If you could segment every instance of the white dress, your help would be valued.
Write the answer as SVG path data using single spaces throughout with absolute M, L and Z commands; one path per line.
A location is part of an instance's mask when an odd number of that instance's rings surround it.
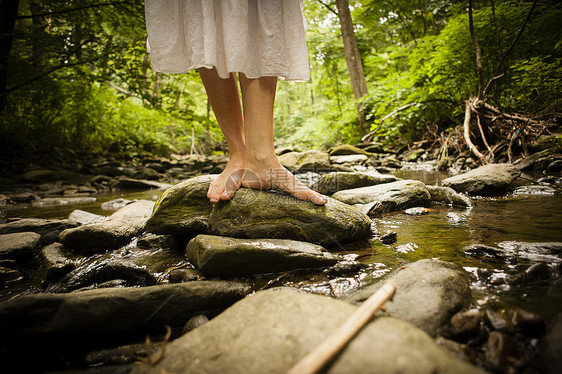
M 249 78 L 257 78 L 265 76 L 278 76 L 287 80 L 306 81 L 310 78 L 305 36 L 306 30 L 306 21 L 302 15 L 303 0 L 145 0 L 145 13 L 148 37 L 147 41 L 153 69 L 158 72 L 173 73 L 185 73 L 192 69 L 201 67 L 216 68 L 221 78 L 228 78 L 231 72 L 242 72 Z

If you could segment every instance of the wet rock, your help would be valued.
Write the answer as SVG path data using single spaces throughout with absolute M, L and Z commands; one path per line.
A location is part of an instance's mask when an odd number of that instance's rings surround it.
M 333 199 L 328 199 L 327 205 L 319 206 L 309 202 L 299 200 L 284 194 L 241 188 L 236 193 L 233 199 L 225 202 L 221 202 L 214 206 L 209 219 L 208 233 L 216 235 L 243 238 L 256 238 L 289 239 L 309 242 L 325 246 L 331 246 L 365 238 L 371 235 L 370 225 L 371 220 L 355 208 Z
M 133 179 L 142 180 L 150 180 L 154 181 L 159 179 L 159 173 L 155 170 L 149 167 L 146 167 L 136 171 L 132 176 Z
M 562 171 L 562 160 L 559 159 L 552 162 L 547 166 L 546 171 L 548 173 L 560 173 L 558 172 Z
M 140 237 L 137 242 L 137 246 L 138 248 L 155 250 L 162 249 L 179 250 L 185 248 L 185 242 L 177 237 L 170 235 L 157 235 L 148 233 Z
M 562 312 L 552 319 L 552 321 L 547 326 L 545 334 L 541 340 L 541 350 L 537 359 L 533 366 L 537 367 L 541 373 L 552 374 L 557 374 L 562 372 L 562 355 L 559 353 L 562 352 Z
M 351 145 L 345 144 L 334 147 L 328 151 L 330 156 L 351 155 L 362 155 L 369 156 L 372 154 L 367 151 L 363 149 Z
M 513 193 L 515 195 L 553 195 L 556 193 L 556 189 L 553 188 L 548 186 L 536 185 L 530 185 L 528 186 L 522 186 L 515 189 Z
M 508 282 L 513 285 L 517 285 L 537 283 L 548 281 L 551 277 L 551 271 L 549 267 L 546 263 L 543 262 L 532 265 L 524 271 L 520 273 L 514 275 Z
M 209 373 L 285 373 L 356 310 L 356 306 L 324 296 L 306 294 L 287 289 L 261 291 L 244 299 L 202 326 L 184 335 L 167 346 L 165 358 L 153 368 L 138 366 L 134 368 L 133 373 L 165 372 L 186 373 L 202 372 Z M 438 347 L 429 336 L 405 322 L 391 318 L 382 317 L 374 320 L 361 330 L 357 335 L 335 359 L 325 371 L 331 373 L 432 373 L 438 370 L 449 372 L 478 373 L 479 369 L 455 359 Z
M 519 177 L 521 173 L 519 169 L 510 164 L 489 164 L 459 175 L 447 178 L 441 182 L 443 186 L 452 188 L 458 192 L 463 192 L 472 195 L 484 195 L 484 196 L 501 194 L 507 191 L 515 179 Z
M 30 218 L 23 219 L 18 219 L 4 224 L 0 224 L 0 234 L 3 234 L 19 232 L 34 232 L 41 235 L 41 245 L 44 246 L 55 242 L 58 238 L 60 232 L 66 229 L 75 227 L 76 225 L 67 220 L 57 220 Z
M 29 258 L 39 249 L 41 237 L 40 235 L 33 232 L 22 232 L 20 233 L 0 234 L 0 259 L 14 259 Z
M 382 143 L 374 142 L 363 144 L 365 143 L 359 144 L 358 143 L 357 147 L 366 151 L 370 153 L 377 153 L 390 152 L 389 150 L 385 150 L 384 147 Z
M 279 160 L 283 166 L 293 172 L 297 172 L 307 170 L 326 170 L 330 168 L 330 162 L 328 153 L 313 150 L 309 150 L 304 152 L 290 152 L 279 156 Z
M 492 331 L 489 335 L 488 340 L 486 343 L 486 348 L 485 357 L 488 365 L 491 369 L 495 370 L 499 370 L 505 368 L 508 357 L 512 351 L 513 346 L 513 342 L 511 338 L 506 335 L 496 331 Z
M 425 149 L 420 148 L 418 149 L 413 149 L 406 152 L 402 155 L 402 160 L 406 162 L 413 162 L 421 158 L 426 153 Z
M 31 203 L 37 201 L 41 199 L 39 195 L 29 192 L 22 192 L 24 193 L 12 194 L 9 195 L 9 199 L 15 203 Z
M 465 207 L 472 207 L 472 202 L 470 198 L 457 192 L 450 187 L 436 186 L 427 185 L 426 187 L 430 194 L 430 198 L 432 202 L 438 202 L 453 205 Z
M 537 335 L 543 332 L 545 328 L 545 320 L 541 315 L 524 310 L 520 309 L 516 309 L 512 311 L 511 321 L 516 330 L 524 333 L 528 335 Z
M 393 250 L 397 253 L 401 253 L 405 254 L 407 253 L 416 251 L 419 248 L 417 244 L 413 243 L 410 242 L 405 244 L 399 245 L 393 248 Z
M 382 235 L 379 239 L 383 244 L 391 244 L 396 242 L 397 240 L 397 232 L 393 231 L 387 231 L 386 233 Z
M 128 243 L 131 239 L 142 231 L 147 220 L 151 214 L 154 202 L 146 200 L 140 200 L 119 210 L 103 221 L 74 228 L 65 230 L 60 233 L 59 239 L 61 243 L 68 247 L 79 251 L 90 252 L 109 250 L 116 249 Z
M 381 160 L 381 166 L 384 167 L 394 169 L 399 169 L 401 166 L 401 162 L 393 155 L 385 157 Z
M 501 312 L 497 312 L 490 310 L 486 310 L 484 315 L 486 323 L 496 331 L 505 332 L 509 332 L 513 330 L 513 326 L 508 318 Z
M 113 189 L 123 190 L 134 189 L 140 190 L 161 189 L 166 189 L 172 186 L 170 184 L 147 180 L 136 179 L 124 177 L 120 177 L 112 186 Z
M 468 220 L 466 216 L 465 215 L 454 212 L 448 212 L 446 216 L 448 222 L 452 225 L 460 225 L 466 223 Z
M 396 282 L 397 290 L 392 301 L 386 303 L 385 306 L 389 315 L 409 322 L 433 336 L 437 335 L 448 328 L 451 316 L 471 303 L 471 293 L 469 285 L 469 274 L 458 265 L 442 261 L 425 259 L 407 265 L 402 269 L 390 277 Z M 372 294 L 383 284 L 380 280 L 373 284 L 351 293 L 347 298 L 353 301 L 364 300 Z
M 363 270 L 367 267 L 366 265 L 357 261 L 340 261 L 326 270 L 325 273 L 332 276 L 341 276 L 349 274 L 356 274 Z
M 469 356 L 467 352 L 467 345 L 451 340 L 445 338 L 440 336 L 435 339 L 436 343 L 458 359 L 465 362 L 470 362 Z
M 101 204 L 101 208 L 104 210 L 116 210 L 120 209 L 133 202 L 130 200 L 125 199 L 121 198 L 120 198 L 108 201 Z
M 129 287 L 138 286 L 147 286 L 156 285 L 156 278 L 144 268 L 125 260 L 117 260 L 108 262 L 88 264 L 80 266 L 70 272 L 59 282 L 48 289 L 49 292 L 64 293 L 114 280 L 124 280 Z
M 208 322 L 210 320 L 204 315 L 197 315 L 189 319 L 182 330 L 184 334 L 197 328 Z
M 327 194 L 329 195 L 338 191 L 374 185 L 396 181 L 397 177 L 387 174 L 355 172 L 331 172 L 321 177 L 311 188 L 322 194 Z
M 429 209 L 428 208 L 420 207 L 412 207 L 414 208 L 409 208 L 404 211 L 405 214 L 409 215 L 413 215 L 415 216 L 420 215 L 424 215 L 429 213 Z
M 450 327 L 451 333 L 455 338 L 460 339 L 467 339 L 472 338 L 478 335 L 480 331 L 481 324 L 483 317 L 482 311 L 475 309 L 472 309 L 454 314 L 450 322 Z
M 60 198 L 46 198 L 33 202 L 32 201 L 32 206 L 37 207 L 45 207 L 65 205 L 74 204 L 78 204 L 91 203 L 96 201 L 96 197 L 62 197 Z
M 506 241 L 498 243 L 499 248 L 506 256 L 524 258 L 533 261 L 540 262 L 538 261 L 551 262 L 562 262 L 562 242 L 527 242 Z
M 320 246 L 310 243 L 279 239 L 238 239 L 226 237 L 206 235 L 199 235 L 188 243 L 186 253 L 188 260 L 193 264 L 204 274 L 212 276 L 246 276 L 256 274 L 282 272 L 302 268 L 314 268 L 331 266 L 337 262 L 338 258 L 327 252 Z
M 85 211 L 76 209 L 69 214 L 68 220 L 72 223 L 79 225 L 84 225 L 99 222 L 107 218 L 104 216 L 95 214 Z
M 0 286 L 4 287 L 18 282 L 23 280 L 23 276 L 20 272 L 18 268 L 17 263 L 13 260 L 0 260 Z
M 169 283 L 179 283 L 193 281 L 197 280 L 201 277 L 201 273 L 194 269 L 174 269 L 169 273 L 168 278 Z
M 57 333 L 59 337 L 71 334 L 87 334 L 93 336 L 99 336 L 105 334 L 115 334 L 161 332 L 162 326 L 167 325 L 181 328 L 191 317 L 204 311 L 212 311 L 223 310 L 249 293 L 250 289 L 246 284 L 235 282 L 224 282 L 206 281 L 133 288 L 117 288 L 97 289 L 65 294 L 55 294 L 45 293 L 20 296 L 0 304 L 0 329 L 4 332 L 0 338 L 3 345 L 15 334 L 22 334 L 28 337 L 49 336 Z
M 3 206 L 15 204 L 15 202 L 9 197 L 3 194 L 0 194 L 0 206 Z
M 389 212 L 401 210 L 417 206 L 424 206 L 429 204 L 430 194 L 423 182 L 412 180 L 403 180 L 394 182 L 340 191 L 336 192 L 332 197 L 347 204 L 357 205 L 364 213 L 367 207 L 369 216 L 375 216 L 373 208 L 377 206 L 376 202 L 380 202 L 383 212 Z
M 330 162 L 330 164 L 347 164 L 345 163 L 354 164 L 359 164 L 364 162 L 368 160 L 368 156 L 364 155 L 343 155 L 341 156 L 332 156 L 329 158 Z
M 469 256 L 477 258 L 483 261 L 497 263 L 503 263 L 508 261 L 507 255 L 497 248 L 480 244 L 475 243 L 467 246 L 463 248 L 464 253 Z
M 146 230 L 151 233 L 160 234 L 183 235 L 195 235 L 199 233 L 203 233 L 206 229 L 212 204 L 207 197 L 207 193 L 210 183 L 217 177 L 213 175 L 205 175 L 186 180 L 168 189 L 164 193 L 156 203 L 153 214 L 146 224 Z
M 70 250 L 59 243 L 54 243 L 42 249 L 37 257 L 39 265 L 38 274 L 39 281 L 44 288 L 45 288 L 60 281 L 69 273 L 75 269 L 80 262 L 80 258 L 77 256 Z

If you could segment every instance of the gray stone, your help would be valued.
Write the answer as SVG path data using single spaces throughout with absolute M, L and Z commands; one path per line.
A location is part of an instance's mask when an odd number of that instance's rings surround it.
M 147 222 L 146 231 L 157 234 L 188 235 L 194 235 L 204 232 L 207 226 L 208 220 L 212 205 L 207 196 L 208 189 L 210 184 L 217 176 L 212 175 L 204 175 L 186 180 L 166 190 L 156 203 L 153 214 Z
M 310 242 L 325 246 L 330 246 L 362 239 L 371 235 L 370 224 L 370 219 L 355 208 L 333 199 L 328 199 L 327 204 L 320 206 L 310 202 L 302 201 L 284 194 L 241 188 L 236 193 L 232 200 L 215 204 L 209 218 L 208 234 L 241 238 L 256 238 L 289 239 Z
M 59 238 L 61 243 L 68 247 L 76 250 L 88 252 L 110 250 L 116 249 L 126 244 L 143 230 L 144 226 L 152 211 L 155 202 L 145 200 L 140 200 L 119 210 L 103 221 L 74 228 L 65 230 L 61 232 Z
M 307 353 L 325 339 L 327 335 L 339 326 L 358 308 L 342 301 L 323 296 L 307 294 L 287 289 L 276 289 L 259 292 L 238 302 L 220 315 L 168 345 L 163 359 L 153 368 L 146 366 L 135 366 L 133 373 L 173 372 L 177 374 L 188 373 L 227 373 L 238 374 L 285 373 Z M 382 316 L 372 321 L 364 327 L 323 372 L 330 373 L 436 373 L 481 373 L 479 369 L 454 358 L 440 348 L 428 335 L 406 322 Z
M 472 207 L 472 202 L 470 198 L 457 192 L 450 187 L 436 186 L 426 185 L 429 192 L 431 201 L 466 207 Z
M 397 290 L 392 301 L 385 303 L 388 315 L 408 321 L 434 337 L 446 329 L 453 314 L 470 304 L 471 300 L 471 293 L 469 285 L 469 274 L 460 266 L 443 261 L 424 259 L 408 265 L 390 277 L 396 282 Z M 348 298 L 355 301 L 365 299 L 381 286 L 383 282 L 379 282 L 352 293 Z
M 160 332 L 165 324 L 180 328 L 193 316 L 208 311 L 216 312 L 226 308 L 249 293 L 250 289 L 246 284 L 237 282 L 202 281 L 134 288 L 105 288 L 65 294 L 55 294 L 45 293 L 20 296 L 0 304 L 0 328 L 3 332 L 1 340 L 9 339 L 14 334 L 23 334 L 29 337 L 50 334 L 66 335 L 71 334 L 93 334 L 91 335 Z
M 16 259 L 24 257 L 30 258 L 39 247 L 41 236 L 33 232 L 22 232 L 20 233 L 0 234 L 0 259 Z
M 109 201 L 105 202 L 101 204 L 101 208 L 104 210 L 117 210 L 124 207 L 133 202 L 130 200 L 125 199 L 121 198 L 119 198 Z
M 495 195 L 505 193 L 509 188 L 515 179 L 519 177 L 521 173 L 519 169 L 510 164 L 489 164 L 459 175 L 448 178 L 442 181 L 442 186 L 450 187 L 459 192 L 463 192 L 472 195 Z
M 277 239 L 238 239 L 226 237 L 207 235 L 198 235 L 189 242 L 186 249 L 187 258 L 192 264 L 196 265 L 203 274 L 211 276 L 246 276 L 256 274 L 282 272 L 302 268 L 313 268 L 332 266 L 338 261 L 337 257 L 325 251 L 323 247 L 310 243 L 291 240 Z
M 327 170 L 330 166 L 330 161 L 328 153 L 312 150 L 302 152 L 290 152 L 279 156 L 279 160 L 283 166 L 293 172 L 296 172 L 306 170 Z
M 373 209 L 373 203 L 379 201 L 382 205 L 382 212 L 389 212 L 406 209 L 412 207 L 428 205 L 431 197 L 429 192 L 425 184 L 419 181 L 411 180 L 403 180 L 394 182 L 340 191 L 336 192 L 332 197 L 347 204 L 361 204 L 362 209 L 368 208 L 370 213 Z
M 204 315 L 198 315 L 193 317 L 185 324 L 185 325 L 182 331 L 184 334 L 197 328 L 208 322 L 210 320 Z
M 61 280 L 69 273 L 75 269 L 80 262 L 80 257 L 75 255 L 72 250 L 70 250 L 59 243 L 54 243 L 41 250 L 37 258 L 38 259 L 39 267 L 37 273 L 39 281 L 44 288 Z
M 355 154 L 357 155 L 350 155 L 334 156 L 330 156 L 330 160 L 329 158 L 331 164 L 342 164 L 346 163 L 357 164 L 364 162 L 368 160 L 368 156 L 364 155 L 360 155 Z
M 136 179 L 124 177 L 120 177 L 112 186 L 113 189 L 123 190 L 132 189 L 142 190 L 142 189 L 146 190 L 155 189 L 166 189 L 172 186 L 170 184 L 149 180 Z
M 67 220 L 28 218 L 23 219 L 18 219 L 4 224 L 0 224 L 0 234 L 3 234 L 19 232 L 34 232 L 41 235 L 41 245 L 45 246 L 54 242 L 57 240 L 60 232 L 66 229 L 75 227 L 76 225 Z
M 104 220 L 107 217 L 100 215 L 95 214 L 85 211 L 76 209 L 70 213 L 68 218 L 70 222 L 79 225 L 83 225 L 87 224 L 94 223 Z
M 166 249 L 177 250 L 182 249 L 181 244 L 183 241 L 183 247 L 185 247 L 185 241 L 180 240 L 176 237 L 172 235 L 158 235 L 147 233 L 140 237 L 137 242 L 137 247 L 144 249 L 157 250 L 162 249 Z
M 368 156 L 372 154 L 360 148 L 351 145 L 345 144 L 334 147 L 328 151 L 330 156 L 351 155 L 364 155 Z
M 515 189 L 513 192 L 514 195 L 554 195 L 557 191 L 553 188 L 548 186 L 538 185 L 531 185 L 527 186 L 521 186 Z
M 376 173 L 350 172 L 331 172 L 321 177 L 311 188 L 322 194 L 331 194 L 341 190 L 346 190 L 396 181 L 398 178 L 392 175 Z

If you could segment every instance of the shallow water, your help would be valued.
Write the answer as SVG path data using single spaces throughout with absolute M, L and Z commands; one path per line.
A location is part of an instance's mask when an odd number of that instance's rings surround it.
M 473 199 L 473 208 L 460 208 L 433 203 L 427 215 L 407 215 L 402 211 L 388 214 L 374 220 L 373 226 L 381 235 L 390 230 L 397 232 L 397 242 L 391 245 L 383 245 L 375 234 L 370 240 L 344 246 L 339 253 L 369 265 L 368 269 L 353 276 L 336 277 L 298 272 L 279 279 L 274 276 L 254 279 L 258 282 L 269 282 L 269 286 L 284 285 L 335 296 L 339 296 L 362 284 L 365 280 L 381 277 L 407 263 L 427 258 L 434 258 L 456 263 L 475 273 L 477 269 L 488 269 L 498 274 L 512 274 L 522 270 L 517 266 L 533 263 L 528 260 L 519 258 L 515 264 L 484 262 L 466 255 L 462 250 L 467 244 L 478 243 L 493 246 L 505 241 L 540 242 L 562 241 L 562 193 L 548 196 L 534 195 L 509 195 L 505 197 Z M 562 292 L 551 286 L 540 286 L 511 288 L 504 284 L 494 285 L 482 284 L 475 278 L 473 284 L 473 290 L 478 304 L 487 304 L 493 307 L 519 307 L 542 314 L 547 319 L 562 311 Z M 50 218 L 66 218 L 72 210 L 78 209 L 109 216 L 113 211 L 102 210 L 100 206 L 103 202 L 118 198 L 156 200 L 164 191 L 152 190 L 143 192 L 127 191 L 97 194 L 95 202 L 44 207 L 37 207 L 21 205 L 0 208 L 0 218 L 19 217 Z M 399 170 L 394 173 L 401 178 L 416 179 L 429 184 L 437 184 L 449 175 L 444 172 L 422 168 L 417 170 Z M 2 299 L 29 289 L 28 285 L 22 284 L 0 293 Z M 396 250 L 407 249 L 402 253 Z

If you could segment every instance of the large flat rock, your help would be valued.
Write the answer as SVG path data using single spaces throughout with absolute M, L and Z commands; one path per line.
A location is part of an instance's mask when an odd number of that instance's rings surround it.
M 333 194 L 332 197 L 347 204 L 355 205 L 363 212 L 373 216 L 376 216 L 382 213 L 396 211 L 419 206 L 425 206 L 429 204 L 431 196 L 425 184 L 422 182 L 414 180 L 403 180 L 395 182 L 386 183 L 370 186 L 339 191 Z
M 302 201 L 284 194 L 241 188 L 236 193 L 232 200 L 218 203 L 213 208 L 209 218 L 208 233 L 215 235 L 245 238 L 289 239 L 310 242 L 324 246 L 332 246 L 365 238 L 371 235 L 370 225 L 371 221 L 368 217 L 353 207 L 333 199 L 328 199 L 327 204 L 320 206 L 306 201 Z
M 444 179 L 441 183 L 443 186 L 452 188 L 458 192 L 463 192 L 472 195 L 495 195 L 505 193 L 509 188 L 515 179 L 520 176 L 521 171 L 511 164 L 489 164 L 449 178 Z
M 397 290 L 392 301 L 385 304 L 389 315 L 409 322 L 433 336 L 437 335 L 447 327 L 452 315 L 471 303 L 471 291 L 469 285 L 469 274 L 461 267 L 452 263 L 436 260 L 424 259 L 408 265 L 390 277 L 396 282 Z M 349 300 L 357 301 L 365 299 L 381 286 L 382 282 L 375 283 L 351 294 Z
M 304 152 L 288 152 L 279 156 L 279 160 L 282 165 L 293 172 L 308 170 L 312 170 L 316 171 L 329 169 L 330 165 L 329 153 L 313 150 L 309 150 Z
M 357 172 L 331 172 L 321 177 L 311 188 L 323 194 L 332 194 L 338 191 L 363 187 L 392 182 L 397 181 L 397 177 L 388 174 Z
M 39 234 L 32 232 L 23 232 L 19 233 L 4 234 L 0 235 L 0 259 L 16 259 L 24 257 L 31 257 L 35 251 L 39 249 L 41 236 Z
M 159 200 L 157 201 L 152 215 L 146 224 L 146 230 L 151 233 L 160 234 L 185 235 L 194 235 L 204 232 L 207 226 L 208 219 L 212 206 L 212 204 L 207 197 L 207 193 L 210 183 L 215 179 L 216 175 L 203 175 L 186 180 L 166 190 Z
M 190 332 L 168 345 L 163 359 L 153 368 L 146 365 L 135 366 L 133 374 L 163 372 L 180 374 L 185 373 L 224 373 L 239 374 L 285 373 L 355 311 L 357 307 L 342 301 L 323 296 L 307 294 L 287 289 L 277 289 L 259 292 L 240 301 L 212 320 Z M 482 373 L 479 369 L 456 359 L 440 348 L 427 334 L 408 323 L 394 318 L 383 317 L 370 321 L 323 372 L 328 373 L 446 373 Z
M 143 230 L 146 222 L 150 216 L 154 205 L 154 201 L 143 200 L 139 200 L 122 208 L 103 221 L 85 225 L 70 229 L 65 230 L 59 234 L 59 241 L 66 247 L 85 252 L 97 252 L 116 249 L 126 244 Z
M 73 223 L 68 220 L 29 218 L 22 219 L 17 219 L 4 224 L 0 224 L 0 234 L 4 234 L 22 232 L 33 232 L 41 235 L 41 245 L 45 246 L 54 242 L 57 240 L 60 232 L 66 229 L 75 227 L 77 224 Z
M 182 327 L 192 316 L 201 312 L 223 310 L 250 292 L 249 287 L 242 283 L 215 281 L 203 281 L 134 288 L 105 288 L 65 294 L 56 294 L 46 293 L 21 296 L 0 304 L 0 328 L 2 332 L 1 343 L 6 343 L 12 334 L 31 336 L 56 335 L 58 339 L 62 335 L 75 334 L 89 334 L 93 335 L 135 333 L 161 332 L 164 325 L 168 324 L 173 327 Z
M 325 267 L 333 265 L 338 261 L 337 257 L 327 252 L 321 246 L 305 242 L 281 239 L 240 239 L 208 235 L 199 235 L 189 242 L 186 249 L 187 258 L 191 263 L 196 265 L 203 274 L 214 276 L 245 276 L 254 274 L 282 272 L 296 269 Z

